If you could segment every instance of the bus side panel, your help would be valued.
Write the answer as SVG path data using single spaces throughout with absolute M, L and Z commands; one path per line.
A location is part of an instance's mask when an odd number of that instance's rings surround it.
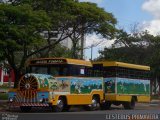
M 112 94 L 108 94 L 105 96 L 105 100 L 108 101 L 115 101 L 113 102 L 118 101 L 127 101 L 125 102 L 130 101 L 131 101 L 131 97 L 133 96 L 127 95 L 122 95 Z
M 135 95 L 133 94 L 138 95 L 136 94 L 141 95 L 150 95 L 150 81 L 148 80 L 144 80 L 132 79 L 122 78 L 118 78 L 116 79 L 117 83 L 117 94 L 122 94 Z
M 126 95 L 120 94 L 122 95 L 112 94 L 113 95 L 109 94 L 105 96 L 105 100 L 108 101 L 115 101 L 113 102 L 118 101 L 125 102 L 129 101 L 127 102 L 131 101 L 132 98 L 132 95 Z M 137 102 L 150 102 L 150 96 L 142 95 L 133 95 L 133 96 L 137 96 Z
M 68 96 L 68 104 L 91 104 L 92 100 L 92 96 L 95 94 L 99 95 L 101 100 L 103 96 L 103 79 L 101 78 L 71 78 L 70 82 L 71 84 L 70 89 L 71 95 Z M 76 99 L 78 100 L 74 100 L 74 98 Z
M 117 89 L 116 86 L 117 88 L 116 83 L 116 78 L 115 77 L 111 78 L 113 77 L 109 78 L 104 78 L 104 90 L 105 94 L 115 94 Z
M 80 105 L 91 104 L 92 98 L 92 96 L 88 94 L 89 95 L 68 95 L 67 98 L 67 104 L 70 105 Z
M 105 96 L 105 100 L 108 101 L 131 101 L 132 96 L 137 96 L 137 101 L 140 102 L 149 102 L 150 100 L 150 80 L 140 80 L 136 79 L 120 78 L 105 78 L 104 80 Z
M 71 84 L 70 88 L 71 86 L 70 90 L 71 94 L 89 94 L 94 90 L 102 90 L 103 88 L 102 82 L 103 84 L 103 82 L 101 78 L 71 78 Z
M 60 84 L 58 89 L 54 92 L 55 96 L 55 99 L 53 103 L 51 104 L 56 105 L 57 101 L 59 96 L 64 95 L 62 96 L 66 96 L 67 100 L 67 104 L 70 105 L 78 105 L 91 104 L 92 100 L 92 96 L 95 95 L 99 95 L 101 102 L 104 99 L 103 94 L 103 78 L 91 78 L 71 77 L 68 77 L 64 78 L 57 78 Z M 62 84 L 67 84 L 66 87 L 61 87 L 64 85 Z
M 151 97 L 149 96 L 137 96 L 137 101 L 140 102 L 150 102 L 151 101 Z

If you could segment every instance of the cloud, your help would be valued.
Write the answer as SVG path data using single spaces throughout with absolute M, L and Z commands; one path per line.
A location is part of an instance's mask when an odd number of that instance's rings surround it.
M 150 34 L 155 35 L 160 35 L 160 19 L 156 19 L 149 21 L 145 21 L 143 24 L 143 30 L 146 30 L 150 32 Z
M 144 21 L 143 26 L 144 26 L 143 28 L 144 30 L 148 30 L 150 33 L 151 34 L 156 35 L 160 33 L 160 0 L 146 0 L 142 6 L 142 8 L 143 10 L 148 12 L 153 15 L 153 20 L 149 21 Z
M 160 11 L 160 0 L 148 0 L 143 4 L 142 9 L 148 12 L 149 12 L 154 15 L 154 17 L 160 18 L 160 13 L 159 15 Z
M 112 43 L 113 45 L 114 40 L 109 40 L 102 38 L 99 36 L 95 34 L 91 34 L 91 35 L 86 36 L 86 44 L 85 42 L 86 46 L 85 44 L 86 47 L 84 47 L 89 49 L 85 49 L 85 56 L 86 54 L 85 59 L 88 60 L 91 58 L 91 48 L 90 48 L 93 44 L 94 48 L 93 46 L 93 51 L 92 55 L 93 59 L 98 57 L 99 55 L 98 51 L 101 50 L 102 50 L 106 47 L 111 47 Z M 97 46 L 95 45 L 98 44 Z
M 92 45 L 96 47 L 96 46 L 102 49 L 105 47 L 109 47 L 113 44 L 114 40 L 108 40 L 104 38 L 102 38 L 95 34 L 90 35 L 86 36 L 86 48 L 92 46 Z

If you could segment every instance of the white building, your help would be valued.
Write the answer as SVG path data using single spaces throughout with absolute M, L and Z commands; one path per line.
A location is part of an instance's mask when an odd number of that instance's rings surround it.
M 49 34 L 48 31 L 43 31 L 43 33 L 41 33 L 42 37 L 43 35 L 45 39 L 48 39 L 50 33 L 51 38 L 50 39 L 50 40 L 54 40 L 52 41 L 57 40 L 61 37 L 61 34 L 59 34 L 55 31 L 51 31 Z M 82 49 L 79 54 L 84 56 L 85 51 L 84 48 L 86 44 L 86 41 L 85 36 L 82 36 L 80 41 L 79 42 L 79 47 L 83 48 Z M 70 49 L 72 48 L 72 42 L 70 38 L 68 37 L 59 43 L 62 43 L 60 44 Z

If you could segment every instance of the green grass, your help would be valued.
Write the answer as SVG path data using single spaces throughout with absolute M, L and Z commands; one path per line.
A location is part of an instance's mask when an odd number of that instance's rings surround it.
M 151 95 L 151 99 L 155 99 L 159 100 L 160 98 L 160 96 L 156 95 L 152 96 Z
M 7 100 L 8 98 L 8 94 L 6 93 L 0 93 L 0 100 Z
M 0 89 L 9 89 L 9 88 L 8 84 L 7 84 L 0 86 Z

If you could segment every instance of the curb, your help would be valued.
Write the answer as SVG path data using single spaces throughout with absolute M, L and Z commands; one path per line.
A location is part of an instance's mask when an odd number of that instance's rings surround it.
M 159 103 L 160 105 L 160 100 L 151 100 L 151 102 L 149 103 L 158 104 Z
M 0 103 L 7 103 L 9 101 L 7 100 L 0 100 Z
M 0 93 L 8 93 L 8 90 L 0 90 Z

